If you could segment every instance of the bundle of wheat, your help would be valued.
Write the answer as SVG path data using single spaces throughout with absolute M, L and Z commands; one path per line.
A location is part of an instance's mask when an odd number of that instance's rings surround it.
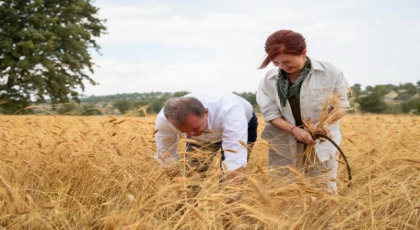
M 335 94 L 331 94 L 324 102 L 322 108 L 320 117 L 318 121 L 314 123 L 310 118 L 302 118 L 302 121 L 307 130 L 315 139 L 319 138 L 321 142 L 325 141 L 325 138 L 332 139 L 331 133 L 329 129 L 329 125 L 334 124 L 346 115 L 348 109 L 340 106 L 340 95 Z M 316 156 L 315 148 L 315 144 L 311 144 L 306 147 L 304 154 L 303 152 L 305 163 L 304 161 L 305 167 L 307 167 L 315 162 Z M 343 152 L 341 156 L 345 158 Z

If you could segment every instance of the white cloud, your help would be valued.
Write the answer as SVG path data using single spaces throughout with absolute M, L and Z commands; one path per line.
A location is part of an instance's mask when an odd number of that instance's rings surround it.
M 256 69 L 253 74 L 248 74 L 246 69 L 241 69 L 240 67 L 228 68 L 221 62 L 211 62 L 188 64 L 160 65 L 153 63 L 126 64 L 122 63 L 117 60 L 106 60 L 97 64 L 100 66 L 106 66 L 106 68 L 100 68 L 96 69 L 96 76 L 95 80 L 101 85 L 93 86 L 87 85 L 86 95 L 93 95 L 115 94 L 125 92 L 132 92 L 169 91 L 198 91 L 211 89 L 215 89 L 225 91 L 235 91 L 239 92 L 248 91 L 254 91 L 257 89 L 249 89 L 246 84 L 242 84 L 244 81 L 255 86 L 259 80 Z
M 170 12 L 170 8 L 168 6 L 160 5 L 156 5 L 151 7 L 133 6 L 126 6 L 110 4 L 100 5 L 100 16 L 104 18 L 113 20 L 122 19 L 130 19 L 137 18 L 152 17 L 156 15 L 162 15 Z
M 415 53 L 408 50 L 420 49 L 420 45 L 418 40 L 420 23 L 419 19 L 413 20 L 408 17 L 416 11 L 403 12 L 388 10 L 400 18 L 384 17 L 389 14 L 377 7 L 372 7 L 380 17 L 375 17 L 369 9 L 376 4 L 359 1 L 334 1 L 330 0 L 308 1 L 301 0 L 292 2 L 288 1 L 226 1 L 216 0 L 211 6 L 196 4 L 187 6 L 174 3 L 157 2 L 153 4 L 138 4 L 121 6 L 112 4 L 100 5 L 100 16 L 107 19 L 108 34 L 99 40 L 103 48 L 114 45 L 147 42 L 185 48 L 185 57 L 200 57 L 200 61 L 192 63 L 177 62 L 166 64 L 158 62 L 141 62 L 135 59 L 130 59 L 130 52 L 124 60 L 117 60 L 113 53 L 104 53 L 104 57 L 96 58 L 96 62 L 102 67 L 97 69 L 93 78 L 102 85 L 87 88 L 86 94 L 109 94 L 127 92 L 172 91 L 186 90 L 191 91 L 213 88 L 234 91 L 255 91 L 259 80 L 264 76 L 265 70 L 255 70 L 264 56 L 264 43 L 267 36 L 279 28 L 292 29 L 303 34 L 307 39 L 309 56 L 334 63 L 343 70 L 351 84 L 358 83 L 365 85 L 405 82 L 413 82 L 420 80 L 414 67 Z M 202 52 L 203 48 L 212 51 L 211 55 Z
M 139 42 L 159 42 L 163 44 L 172 45 L 188 48 L 194 47 L 217 48 L 224 48 L 228 46 L 237 44 L 237 42 L 246 42 L 255 39 L 256 33 L 263 31 L 257 24 L 253 18 L 242 15 L 209 15 L 208 17 L 197 19 L 186 18 L 181 16 L 175 16 L 171 18 L 159 19 L 147 19 L 119 20 L 109 21 L 108 25 L 110 33 L 100 41 L 105 42 L 128 42 L 132 41 Z

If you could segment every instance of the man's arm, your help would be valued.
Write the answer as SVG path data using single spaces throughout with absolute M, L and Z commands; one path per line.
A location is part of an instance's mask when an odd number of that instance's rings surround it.
M 154 157 L 158 163 L 160 163 L 163 168 L 167 169 L 169 175 L 174 175 L 178 173 L 173 172 L 173 167 L 170 167 L 172 163 L 178 160 L 178 155 L 177 151 L 178 143 L 178 133 L 171 125 L 162 114 L 159 114 L 157 118 L 155 127 L 157 131 L 155 136 L 156 144 L 157 149 Z
M 222 147 L 224 151 L 225 160 L 221 163 L 225 168 L 227 174 L 225 179 L 232 179 L 236 182 L 240 183 L 242 181 L 240 179 L 236 180 L 236 178 L 240 178 L 244 171 L 247 164 L 248 149 L 240 143 L 247 143 L 248 135 L 248 122 L 245 115 L 245 110 L 240 106 L 235 106 L 226 113 L 223 118 L 222 125 L 223 130 L 222 141 Z

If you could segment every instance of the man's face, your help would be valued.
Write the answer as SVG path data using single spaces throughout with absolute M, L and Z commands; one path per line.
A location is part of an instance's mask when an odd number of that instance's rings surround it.
M 207 129 L 208 123 L 208 115 L 207 117 L 208 112 L 206 110 L 206 114 L 202 117 L 194 115 L 187 115 L 185 124 L 175 126 L 175 128 L 181 132 L 186 133 L 188 137 L 189 136 L 199 136 Z

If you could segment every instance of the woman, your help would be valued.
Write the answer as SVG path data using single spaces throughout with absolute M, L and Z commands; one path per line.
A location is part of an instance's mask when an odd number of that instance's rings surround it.
M 321 114 L 323 102 L 332 94 L 339 94 L 341 107 L 349 107 L 349 102 L 347 97 L 348 85 L 341 70 L 329 63 L 310 59 L 307 55 L 306 45 L 304 37 L 300 34 L 290 30 L 279 30 L 268 37 L 265 44 L 266 57 L 259 69 L 265 68 L 270 62 L 278 68 L 269 71 L 259 85 L 257 96 L 257 102 L 267 124 L 262 133 L 262 138 L 270 142 L 269 155 L 269 166 L 291 166 L 302 170 L 302 155 L 306 145 L 314 144 L 317 157 L 315 164 L 306 171 L 310 177 L 319 177 L 320 181 L 317 186 L 332 192 L 336 192 L 337 186 L 335 181 L 338 165 L 336 160 L 337 154 L 337 149 L 327 141 L 321 143 L 313 139 L 311 134 L 303 127 L 302 118 L 310 118 L 314 125 L 319 119 Z M 339 121 L 329 126 L 334 141 L 339 144 L 341 140 L 341 133 L 339 127 Z M 290 172 L 284 169 L 278 171 L 277 177 L 284 177 Z

